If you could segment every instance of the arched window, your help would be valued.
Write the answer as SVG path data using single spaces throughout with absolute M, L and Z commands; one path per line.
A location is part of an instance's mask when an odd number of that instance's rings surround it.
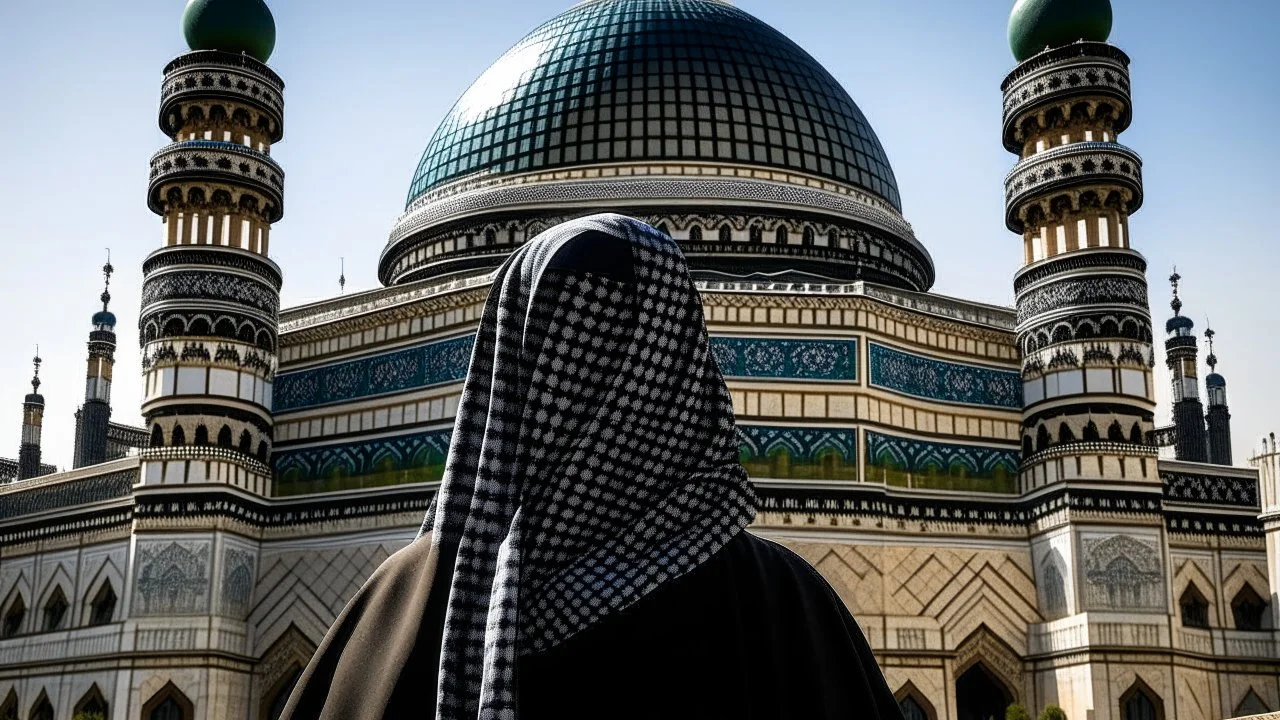
M 105 581 L 90 603 L 90 611 L 89 624 L 94 626 L 108 624 L 112 622 L 117 601 L 117 597 L 109 581 Z
M 763 228 L 758 224 L 754 224 L 750 227 L 749 234 L 749 240 L 753 243 L 761 243 L 763 240 Z
M 17 594 L 4 613 L 3 619 L 0 623 L 0 639 L 15 637 L 22 630 L 22 624 L 26 614 L 26 608 L 24 600 L 21 594 Z
M 169 682 L 150 698 L 143 706 L 141 715 L 144 720 L 194 720 L 194 707 L 192 703 L 173 683 Z
M 904 720 L 929 720 L 928 716 L 921 705 L 912 695 L 908 695 L 900 700 L 898 704 Z
M 202 424 L 197 426 L 194 437 L 194 444 L 198 446 L 207 446 L 209 443 L 209 436 L 207 427 Z
M 1183 627 L 1209 628 L 1209 606 L 1207 601 L 1194 583 L 1190 583 L 1182 595 L 1179 602 Z
M 108 703 L 95 682 L 75 706 L 72 714 L 73 720 L 107 720 L 108 714 Z
M 1060 425 L 1058 432 L 1058 443 L 1065 443 L 1074 442 L 1076 439 L 1074 433 L 1067 423 L 1063 422 Z
M 905 720 L 935 720 L 936 714 L 932 705 L 913 683 L 908 681 L 893 695 Z
M 1143 434 L 1139 423 L 1135 422 L 1131 428 L 1129 436 L 1130 443 L 1137 445 L 1143 444 Z
M 1064 614 L 1067 609 L 1066 591 L 1064 579 L 1057 565 L 1053 562 L 1045 562 L 1044 567 L 1044 589 L 1045 611 L 1046 615 L 1053 617 Z
M 1090 420 L 1086 425 L 1083 432 L 1083 440 L 1087 442 L 1095 442 L 1100 440 L 1100 436 L 1098 428 L 1094 421 Z
M 43 610 L 42 630 L 48 632 L 63 629 L 69 605 L 65 595 L 60 586 L 55 588 L 53 592 L 45 603 Z
M 160 447 L 164 445 L 163 431 L 158 424 L 153 427 L 151 435 L 150 444 L 151 447 Z
M 289 697 L 301 674 L 303 668 L 296 666 L 279 680 L 267 695 L 270 699 L 265 707 L 264 720 L 278 720 L 282 714 Z
M 1125 439 L 1123 430 L 1118 420 L 1113 420 L 1108 429 L 1108 441 L 1123 443 Z
M 247 429 L 242 431 L 239 441 L 238 446 L 239 451 L 246 455 L 250 455 L 252 448 L 252 437 Z
M 688 237 L 689 241 L 697 242 L 703 240 L 702 229 L 699 225 L 692 225 L 689 230 Z
M 719 232 L 719 241 L 723 243 L 728 243 L 732 241 L 732 229 L 728 224 L 720 225 Z
M 217 441 L 218 446 L 227 448 L 231 448 L 233 444 L 232 439 L 232 432 L 228 425 L 223 425 L 218 434 Z
M 175 425 L 171 435 L 171 445 L 176 447 L 185 445 L 186 443 L 185 432 L 181 425 Z
M 1139 679 L 1122 695 L 1120 700 L 1121 720 L 1164 720 L 1163 703 L 1159 698 L 1144 682 Z
M 18 720 L 18 699 L 15 691 L 11 689 L 3 702 L 0 702 L 0 720 Z
M 54 720 L 54 710 L 50 702 L 46 693 L 42 690 L 38 699 L 32 707 L 29 716 L 29 720 Z
M 1038 451 L 1046 450 L 1050 445 L 1051 440 L 1050 435 L 1045 425 L 1040 425 L 1037 432 L 1036 449 Z
M 785 225 L 781 225 L 776 229 L 775 236 L 775 241 L 779 244 L 786 244 L 788 241 L 788 229 Z
M 1247 582 L 1237 593 L 1231 603 L 1232 612 L 1236 629 L 1241 630 L 1262 630 L 1265 626 L 1267 604 Z
M 1024 435 L 1022 442 L 1022 453 L 1023 459 L 1030 457 L 1034 451 L 1032 438 L 1028 435 Z
M 261 462 L 265 464 L 268 459 L 268 447 L 265 441 L 260 441 L 258 445 L 257 452 L 255 457 Z
M 814 232 L 812 227 L 806 225 L 802 232 L 802 244 L 806 246 L 812 246 L 814 243 Z

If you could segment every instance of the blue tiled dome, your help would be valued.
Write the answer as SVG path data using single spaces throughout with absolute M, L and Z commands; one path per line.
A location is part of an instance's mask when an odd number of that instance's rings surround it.
M 92 324 L 96 326 L 99 325 L 105 325 L 112 326 L 116 325 L 116 317 L 113 313 L 104 310 L 94 314 L 92 318 Z
M 1226 383 L 1225 378 L 1221 375 L 1217 373 L 1210 373 L 1206 378 L 1206 385 L 1209 387 L 1225 387 Z
M 811 56 L 781 33 L 740 9 L 716 0 L 587 0 L 538 27 L 498 59 L 458 101 L 436 131 L 421 158 L 408 193 L 409 204 L 438 185 L 475 173 L 506 174 L 573 166 L 670 160 L 763 166 L 804 173 L 868 191 L 901 211 L 895 177 L 880 143 L 863 114 L 842 86 Z

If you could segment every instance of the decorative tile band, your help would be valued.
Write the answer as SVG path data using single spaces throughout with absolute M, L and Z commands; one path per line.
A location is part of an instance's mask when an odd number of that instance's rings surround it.
M 442 477 L 452 427 L 417 433 L 335 445 L 319 446 L 275 453 L 272 460 L 276 483 L 275 495 L 282 496 L 433 481 Z
M 1020 373 L 938 360 L 901 351 L 872 342 L 869 346 L 870 385 L 929 400 L 1004 408 L 1020 409 L 1022 405 Z
M 467 373 L 474 336 L 470 335 L 442 341 L 434 341 L 387 353 L 277 375 L 274 391 L 274 411 L 280 413 L 461 380 Z M 855 381 L 857 377 L 857 340 L 799 340 L 766 338 L 712 337 L 710 346 L 725 376 L 760 378 L 840 381 Z
M 857 381 L 857 340 L 800 340 L 733 337 L 711 337 L 710 346 L 723 375 L 727 377 L 793 379 L 835 381 Z
M 752 478 L 803 479 L 817 479 L 857 481 L 857 431 L 848 428 L 806 427 L 783 427 L 752 425 L 739 425 L 740 460 Z
M 867 452 L 866 481 L 909 487 L 965 491 L 1016 493 L 1020 454 L 1018 448 L 997 448 L 981 446 L 949 444 L 888 435 L 867 430 L 865 437 Z
M 435 341 L 413 347 L 341 363 L 277 375 L 274 391 L 274 412 L 278 413 L 451 382 L 464 378 L 468 368 L 474 336 L 469 335 L 442 341 Z
M 412 434 L 277 452 L 273 457 L 277 496 L 305 494 L 440 480 L 442 476 L 452 428 L 443 428 Z M 740 425 L 740 460 L 754 478 L 769 478 L 857 480 L 857 438 L 854 429 Z

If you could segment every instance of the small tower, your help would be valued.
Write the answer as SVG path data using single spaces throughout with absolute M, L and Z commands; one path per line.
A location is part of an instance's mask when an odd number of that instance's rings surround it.
M 115 330 L 116 316 L 108 310 L 110 300 L 109 283 L 114 270 L 108 255 L 108 260 L 102 269 L 104 277 L 104 289 L 100 297 L 103 308 L 92 316 L 92 326 L 89 337 L 85 400 L 77 415 L 75 446 L 73 468 L 105 462 L 107 458 L 108 430 L 111 414 L 110 399 L 116 337 Z
M 1204 410 L 1199 396 L 1197 364 L 1198 349 L 1194 329 L 1194 322 L 1188 317 L 1179 315 L 1183 304 L 1178 294 L 1181 277 L 1175 269 L 1169 280 L 1173 289 L 1173 296 L 1170 304 L 1174 314 L 1166 323 L 1166 363 L 1172 378 L 1173 417 L 1175 429 L 1175 451 L 1177 459 L 1196 462 L 1208 462 L 1208 442 L 1205 429 Z
M 32 392 L 25 397 L 23 405 L 23 420 L 21 441 L 18 459 L 18 480 L 30 479 L 39 475 L 41 468 L 41 436 L 43 415 L 45 404 L 43 396 L 39 392 L 40 383 L 39 371 L 42 360 L 39 356 L 37 347 L 37 354 L 33 359 L 35 372 L 32 381 Z
M 1211 371 L 1206 378 L 1206 386 L 1208 405 L 1207 419 L 1208 431 L 1208 461 L 1213 464 L 1226 465 L 1232 464 L 1230 417 L 1227 401 L 1225 378 L 1216 372 L 1217 358 L 1213 347 L 1215 331 L 1208 327 L 1204 333 L 1208 346 L 1208 355 L 1206 361 Z
M 191 51 L 175 58 L 165 67 L 158 125 L 171 141 L 151 157 L 148 207 L 163 219 L 163 246 L 146 257 L 139 324 L 144 380 L 142 411 L 152 443 L 141 453 L 143 484 L 226 483 L 258 494 L 269 494 L 272 430 L 271 397 L 275 370 L 281 270 L 268 256 L 271 226 L 282 217 L 284 172 L 271 155 L 272 145 L 283 138 L 283 80 L 265 63 L 275 45 L 275 23 L 263 0 L 191 0 L 184 10 L 182 28 Z
M 1155 451 L 1144 440 L 1153 426 L 1155 403 L 1150 368 L 1153 337 L 1143 256 L 1134 250 L 1128 220 L 1143 204 L 1141 159 L 1118 140 L 1132 119 L 1128 55 L 1107 41 L 1113 17 L 1108 0 L 1024 0 L 1015 5 L 1009 19 L 1009 43 L 1018 64 L 1003 81 L 1003 146 L 1019 158 L 1005 181 L 1005 226 L 1019 236 L 1024 265 L 1013 277 L 1017 311 L 1016 340 L 1023 367 L 1022 484 L 1025 489 L 1058 479 L 1098 477 L 1148 483 L 1155 479 Z

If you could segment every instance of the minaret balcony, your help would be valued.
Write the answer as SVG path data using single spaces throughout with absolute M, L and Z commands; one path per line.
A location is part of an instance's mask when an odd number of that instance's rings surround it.
M 283 81 L 266 65 L 247 55 L 207 50 L 187 53 L 173 60 L 166 68 L 162 87 L 159 119 L 160 129 L 172 138 L 179 130 L 186 115 L 182 110 L 183 105 L 228 103 L 250 107 L 266 116 L 269 136 L 273 144 L 283 139 Z
M 163 215 L 165 211 L 164 189 L 171 184 L 197 182 L 252 188 L 266 200 L 267 221 L 274 223 L 283 216 L 283 170 L 269 155 L 233 142 L 202 140 L 191 140 L 173 143 L 158 151 L 151 159 L 148 205 L 153 212 Z
M 1119 187 L 1127 191 L 1124 209 L 1128 214 L 1139 210 L 1143 200 L 1141 168 L 1141 158 L 1132 150 L 1115 142 L 1080 142 L 1065 145 L 1025 158 L 1016 165 L 1005 181 L 1006 203 L 1006 226 L 1013 232 L 1022 233 L 1026 230 L 1021 213 L 1024 203 L 1036 198 L 1047 199 L 1054 194 L 1085 186 Z
M 1019 132 L 1021 121 L 1028 113 L 1040 111 L 1055 106 L 1069 109 L 1074 100 L 1091 98 L 1114 103 L 1111 130 L 1116 133 L 1124 132 L 1131 120 L 1129 58 L 1120 49 L 1106 43 L 1080 42 L 1041 53 L 1015 68 L 1003 83 L 1004 100 L 1003 111 L 1003 144 L 1009 152 L 1020 153 L 1023 140 Z

